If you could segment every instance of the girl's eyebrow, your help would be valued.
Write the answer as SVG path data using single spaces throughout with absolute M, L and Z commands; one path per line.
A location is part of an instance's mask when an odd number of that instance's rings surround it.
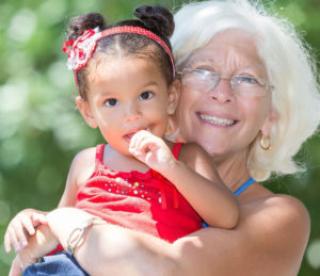
M 96 96 L 99 98 L 112 97 L 117 97 L 117 93 L 115 92 L 113 92 L 109 90 L 101 89 L 97 94 Z
M 144 85 L 143 83 L 144 88 L 146 86 L 158 85 L 158 83 L 157 82 L 152 80 L 153 81 L 147 81 Z
M 113 91 L 107 90 L 102 89 L 102 90 L 99 91 L 99 96 L 103 96 L 102 97 L 106 96 L 115 95 L 116 97 L 116 93 L 111 92 Z M 141 87 L 153 86 L 157 86 L 159 85 L 156 81 L 150 80 L 152 81 L 148 81 L 142 84 Z

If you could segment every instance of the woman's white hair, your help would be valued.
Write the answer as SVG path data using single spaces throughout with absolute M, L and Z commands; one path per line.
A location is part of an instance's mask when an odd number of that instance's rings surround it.
M 187 4 L 175 14 L 176 28 L 171 41 L 178 69 L 195 50 L 206 45 L 215 35 L 229 29 L 239 29 L 252 34 L 255 40 L 258 53 L 265 65 L 270 83 L 274 86 L 272 97 L 272 104 L 278 115 L 278 120 L 274 124 L 271 130 L 271 139 L 272 147 L 268 150 L 262 150 L 259 144 L 259 138 L 258 134 L 250 150 L 248 165 L 251 175 L 259 181 L 266 180 L 272 173 L 279 174 L 288 174 L 296 172 L 301 169 L 301 165 L 296 164 L 293 158 L 300 148 L 303 142 L 315 132 L 320 121 L 320 107 L 319 86 L 316 73 L 316 68 L 308 49 L 290 23 L 273 15 L 269 15 L 258 3 L 253 3 L 246 0 L 214 0 Z

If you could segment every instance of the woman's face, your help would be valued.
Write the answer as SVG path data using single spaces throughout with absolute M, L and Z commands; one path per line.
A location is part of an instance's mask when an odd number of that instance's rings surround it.
M 271 97 L 271 92 L 268 86 L 267 74 L 262 61 L 258 56 L 254 39 L 248 34 L 239 30 L 229 30 L 218 34 L 204 47 L 194 52 L 186 63 L 184 72 L 182 76 L 182 89 L 181 96 L 177 111 L 177 120 L 182 136 L 189 142 L 195 142 L 201 145 L 207 152 L 218 160 L 227 158 L 242 153 L 246 153 L 250 145 L 261 130 L 265 135 L 270 131 Z M 215 87 L 211 84 L 217 80 L 217 74 L 222 77 Z

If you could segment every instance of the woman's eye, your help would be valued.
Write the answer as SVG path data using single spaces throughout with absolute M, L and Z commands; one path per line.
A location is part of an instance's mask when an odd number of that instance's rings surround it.
M 154 95 L 154 93 L 150 91 L 145 91 L 141 93 L 139 97 L 141 100 L 146 100 L 151 99 Z
M 236 78 L 236 82 L 239 84 L 257 85 L 259 84 L 258 80 L 256 78 L 249 76 L 236 76 L 238 77 L 234 77 Z
M 110 107 L 112 107 L 116 105 L 118 101 L 116 100 L 118 99 L 112 98 L 111 99 L 107 99 L 105 102 L 105 106 Z
M 193 70 L 193 72 L 194 76 L 200 79 L 201 79 L 205 80 L 214 78 L 215 80 L 218 76 L 218 74 L 214 71 L 208 69 L 202 68 L 197 68 Z

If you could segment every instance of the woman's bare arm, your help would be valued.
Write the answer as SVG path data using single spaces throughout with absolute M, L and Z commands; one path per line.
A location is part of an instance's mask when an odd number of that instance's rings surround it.
M 110 225 L 95 225 L 88 231 L 85 242 L 76 250 L 75 255 L 80 264 L 92 275 L 104 275 L 108 272 L 124 275 L 129 271 L 135 272 L 131 275 L 217 275 L 223 276 L 234 275 L 282 275 L 297 275 L 308 239 L 310 226 L 308 213 L 299 201 L 289 196 L 271 196 L 241 205 L 241 216 L 239 225 L 235 229 L 229 230 L 210 228 L 201 230 L 187 237 L 181 238 L 173 244 L 169 244 L 152 236 Z M 59 239 L 66 239 L 62 229 L 54 231 Z
M 308 239 L 310 228 L 309 216 L 303 205 L 297 200 L 288 196 L 273 196 L 253 202 L 241 205 L 241 215 L 240 222 L 236 229 L 230 231 L 212 228 L 203 230 L 188 237 L 179 240 L 173 245 L 178 252 L 178 257 L 179 269 L 175 275 L 193 275 L 196 273 L 200 275 L 257 275 L 261 276 L 266 275 L 297 275 Z

